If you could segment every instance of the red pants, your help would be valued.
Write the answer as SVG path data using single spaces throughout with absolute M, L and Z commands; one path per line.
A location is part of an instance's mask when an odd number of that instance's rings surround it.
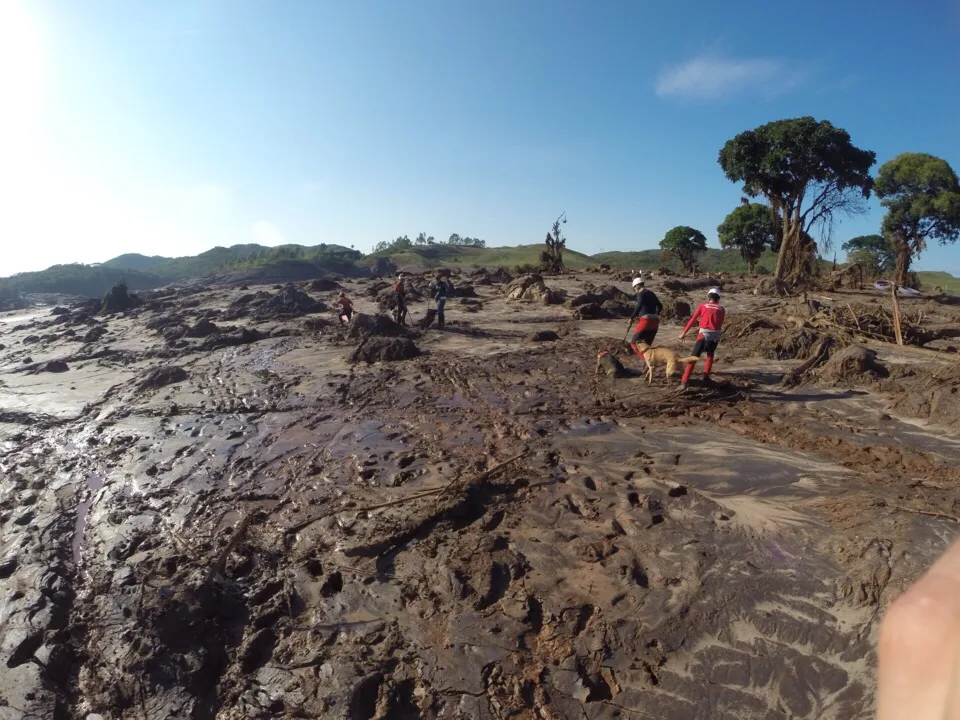
M 641 317 L 635 327 L 632 339 L 630 344 L 636 349 L 635 344 L 642 342 L 652 346 L 659 328 L 659 318 L 653 317 Z

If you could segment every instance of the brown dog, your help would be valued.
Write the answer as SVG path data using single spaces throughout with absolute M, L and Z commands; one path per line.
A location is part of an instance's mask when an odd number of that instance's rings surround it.
M 635 345 L 647 364 L 647 374 L 648 384 L 652 384 L 654 369 L 659 366 L 665 366 L 667 384 L 679 365 L 697 361 L 699 358 L 695 356 L 678 357 L 677 352 L 665 347 L 652 347 L 645 343 L 639 342 Z

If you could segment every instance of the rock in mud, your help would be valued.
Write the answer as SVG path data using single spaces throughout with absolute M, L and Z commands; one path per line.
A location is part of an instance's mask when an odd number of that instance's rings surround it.
M 221 328 L 219 332 L 207 338 L 197 346 L 198 349 L 205 350 L 214 350 L 226 347 L 230 347 L 249 344 L 262 340 L 267 336 L 255 329 L 245 327 L 241 328 L 233 327 L 228 328 Z
M 83 342 L 88 343 L 95 342 L 101 339 L 107 332 L 107 328 L 102 325 L 98 325 L 91 328 L 83 337 Z
M 402 337 L 386 337 L 370 335 L 349 355 L 349 361 L 353 363 L 364 362 L 371 363 L 381 361 L 397 361 L 409 359 L 416 357 L 420 354 L 420 350 L 412 340 Z
M 560 339 L 560 335 L 556 331 L 548 330 L 543 330 L 533 333 L 527 337 L 530 342 L 545 342 L 556 341 Z
M 219 332 L 219 328 L 212 322 L 208 319 L 204 318 L 200 320 L 193 326 L 187 329 L 185 336 L 192 338 L 206 338 Z
M 50 315 L 54 316 L 67 315 L 70 313 L 70 309 L 60 306 L 52 308 Z
M 149 371 L 143 378 L 138 385 L 139 390 L 156 389 L 169 385 L 186 381 L 189 376 L 186 370 L 178 366 L 165 366 Z

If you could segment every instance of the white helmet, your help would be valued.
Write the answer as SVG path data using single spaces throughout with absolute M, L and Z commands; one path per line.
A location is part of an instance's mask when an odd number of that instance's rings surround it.
M 715 287 L 708 289 L 707 297 L 708 296 L 715 295 L 719 298 L 721 294 L 719 289 Z
M 641 287 L 645 285 L 645 282 L 642 277 L 638 277 L 633 280 L 632 285 L 634 288 Z

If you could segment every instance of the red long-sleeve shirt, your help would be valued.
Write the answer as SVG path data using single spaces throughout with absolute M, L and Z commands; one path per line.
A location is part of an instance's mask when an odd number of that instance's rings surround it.
M 703 330 L 720 331 L 722 327 L 725 315 L 725 309 L 717 303 L 711 302 L 706 302 L 699 306 L 684 328 L 684 333 L 688 332 L 695 323 L 699 322 L 699 328 Z

